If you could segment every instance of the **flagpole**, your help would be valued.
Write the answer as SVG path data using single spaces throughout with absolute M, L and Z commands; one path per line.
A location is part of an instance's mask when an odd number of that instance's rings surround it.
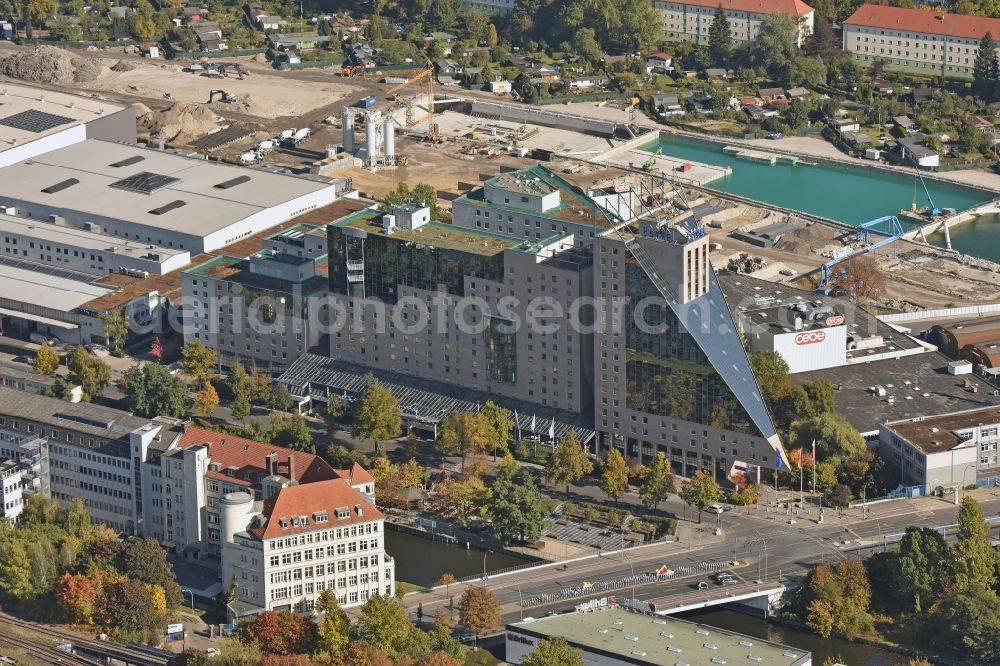
M 817 492 L 816 481 L 816 468 L 817 464 L 816 451 L 816 442 L 817 441 L 813 440 L 813 478 L 812 491 L 814 494 Z

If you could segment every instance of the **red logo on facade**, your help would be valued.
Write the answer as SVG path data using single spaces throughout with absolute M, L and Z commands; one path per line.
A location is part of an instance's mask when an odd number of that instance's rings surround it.
M 794 340 L 797 345 L 804 345 L 822 342 L 826 337 L 825 331 L 819 330 L 814 331 L 802 332 L 796 335 Z
M 825 320 L 826 326 L 836 326 L 840 325 L 844 323 L 845 319 L 843 315 L 835 315 L 830 317 Z

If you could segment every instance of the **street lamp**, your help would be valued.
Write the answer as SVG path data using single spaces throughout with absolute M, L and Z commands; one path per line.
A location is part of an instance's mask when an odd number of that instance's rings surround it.
M 194 595 L 192 590 L 184 588 L 181 588 L 182 594 L 186 593 L 190 594 L 190 600 L 191 598 L 190 605 L 191 610 L 193 613 L 195 609 L 194 606 Z
M 486 569 L 486 561 L 487 555 L 493 552 L 492 550 L 488 550 L 484 552 L 483 561 L 483 579 L 484 583 L 488 581 L 488 577 Z

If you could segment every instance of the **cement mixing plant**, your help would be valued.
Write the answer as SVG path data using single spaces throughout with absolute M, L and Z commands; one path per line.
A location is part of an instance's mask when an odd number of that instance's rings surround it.
M 361 115 L 364 123 L 364 146 L 359 145 L 356 140 L 355 127 L 357 120 L 357 109 L 353 107 L 344 107 L 342 111 L 343 150 L 358 158 L 366 168 L 392 168 L 398 165 L 395 141 L 396 122 L 392 115 L 384 113 L 378 110 L 366 111 Z

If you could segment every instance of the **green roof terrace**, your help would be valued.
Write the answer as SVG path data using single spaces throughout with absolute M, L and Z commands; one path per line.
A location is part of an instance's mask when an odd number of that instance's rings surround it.
M 219 256 L 186 271 L 185 274 L 199 275 L 241 285 L 253 289 L 287 293 L 297 292 L 306 295 L 321 291 L 327 287 L 327 260 L 325 256 L 316 261 L 316 275 L 302 282 L 291 281 L 267 276 L 251 272 L 249 260 L 225 256 Z M 269 253 L 265 258 L 261 252 L 257 257 L 280 262 L 284 255 Z
M 332 223 L 333 227 L 358 229 L 374 235 L 389 237 L 402 241 L 418 243 L 434 248 L 455 250 L 487 256 L 493 256 L 507 250 L 513 250 L 534 253 L 540 252 L 548 245 L 566 235 L 561 233 L 554 235 L 548 239 L 526 242 L 500 235 L 482 231 L 463 228 L 436 221 L 429 222 L 415 230 L 402 229 L 397 227 L 388 235 L 383 229 L 382 217 L 387 213 L 376 209 L 366 209 L 340 219 Z

